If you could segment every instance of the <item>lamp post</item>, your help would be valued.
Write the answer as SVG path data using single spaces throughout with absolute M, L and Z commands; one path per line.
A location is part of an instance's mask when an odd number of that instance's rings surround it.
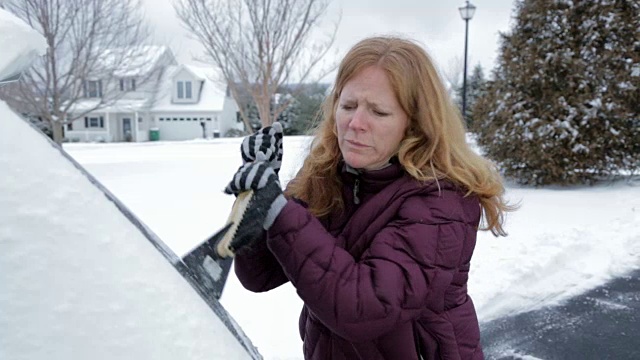
M 464 59 L 463 82 L 463 88 L 462 111 L 462 116 L 466 124 L 466 108 L 467 70 L 467 63 L 468 41 L 468 36 L 469 20 L 471 20 L 475 12 L 476 7 L 467 0 L 465 6 L 459 7 L 459 11 L 462 18 L 465 22 L 465 42 Z

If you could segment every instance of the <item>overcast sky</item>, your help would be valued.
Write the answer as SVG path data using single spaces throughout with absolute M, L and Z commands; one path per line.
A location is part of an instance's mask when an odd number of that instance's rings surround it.
M 398 34 L 415 39 L 422 43 L 440 68 L 445 71 L 452 67 L 451 63 L 462 63 L 464 52 L 464 22 L 459 15 L 458 7 L 464 5 L 463 0 L 333 0 L 323 21 L 329 29 L 342 13 L 332 54 L 339 59 L 351 46 L 364 37 L 382 34 Z M 470 2 L 478 8 L 469 25 L 469 68 L 478 63 L 482 64 L 487 75 L 494 66 L 498 47 L 499 32 L 508 31 L 512 23 L 511 18 L 515 0 L 474 0 Z M 172 48 L 180 62 L 192 63 L 194 55 L 200 54 L 202 48 L 196 41 L 188 38 L 188 32 L 184 30 L 176 16 L 172 4 L 172 0 L 143 0 L 145 12 L 154 32 L 154 40 L 159 43 L 168 45 Z

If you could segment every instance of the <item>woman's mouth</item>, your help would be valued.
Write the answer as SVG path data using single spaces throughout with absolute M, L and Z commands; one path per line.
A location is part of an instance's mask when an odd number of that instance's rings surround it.
M 365 148 L 370 146 L 363 144 L 356 141 L 350 140 L 346 140 L 349 145 L 354 147 L 357 148 Z

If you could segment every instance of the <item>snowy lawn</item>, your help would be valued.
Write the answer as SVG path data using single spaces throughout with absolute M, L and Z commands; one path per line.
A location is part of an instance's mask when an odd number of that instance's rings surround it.
M 473 260 L 469 291 L 475 302 L 481 321 L 553 305 L 640 267 L 640 184 L 631 182 L 617 182 L 591 187 L 554 188 L 535 189 L 509 185 L 508 196 L 513 201 L 522 203 L 520 210 L 507 218 L 508 237 L 498 239 L 485 232 L 481 233 Z M 208 141 L 164 142 L 137 144 L 66 144 L 65 149 L 91 172 L 135 213 L 180 256 L 225 224 L 234 197 L 223 194 L 222 190 L 240 164 L 239 139 L 217 139 Z M 301 302 L 290 284 L 262 295 L 245 291 L 232 273 L 222 298 L 224 305 L 267 359 L 302 359 L 302 351 L 297 326 Z M 304 137 L 285 137 L 284 161 L 281 176 L 284 183 L 293 176 L 301 164 L 310 138 Z

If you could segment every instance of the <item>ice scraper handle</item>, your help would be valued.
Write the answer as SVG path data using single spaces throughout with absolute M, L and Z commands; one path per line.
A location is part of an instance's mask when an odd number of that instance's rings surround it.
M 243 247 L 248 246 L 254 241 L 263 237 L 263 232 L 271 226 L 286 203 L 277 175 L 274 170 L 268 163 L 264 154 L 259 151 L 254 162 L 245 164 L 240 167 L 224 191 L 229 194 L 238 194 L 230 216 L 230 221 L 234 222 L 233 230 L 229 230 L 231 239 L 222 246 L 234 252 Z
M 236 236 L 238 232 L 239 223 L 242 223 L 243 217 L 250 202 L 254 194 L 253 189 L 239 194 L 235 200 L 226 225 L 219 232 L 214 235 L 215 240 L 215 250 L 217 254 L 223 258 L 232 257 L 234 256 L 237 249 L 237 240 Z

